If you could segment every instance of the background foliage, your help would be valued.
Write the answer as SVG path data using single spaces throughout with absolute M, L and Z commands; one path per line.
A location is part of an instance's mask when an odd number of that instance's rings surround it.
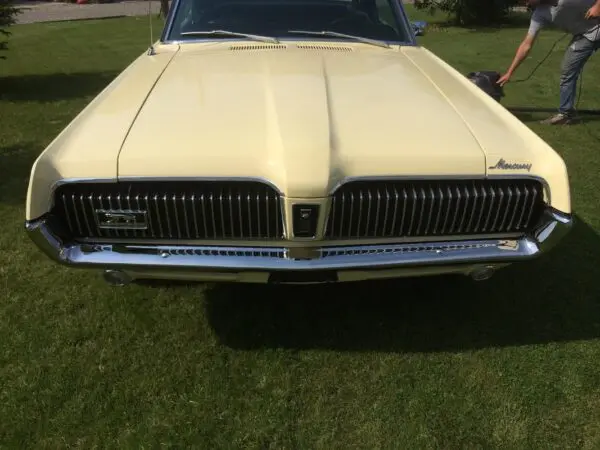
M 21 10 L 15 6 L 13 0 L 0 0 L 0 51 L 6 50 L 8 42 L 7 40 L 10 35 L 10 33 L 7 28 L 11 25 L 15 23 L 15 17 Z M 0 55 L 0 59 L 5 56 Z
M 448 13 L 456 24 L 461 25 L 471 25 L 475 24 L 488 25 L 501 22 L 506 19 L 512 7 L 525 3 L 520 0 L 415 0 L 415 8 L 428 10 L 433 13 L 439 10 Z

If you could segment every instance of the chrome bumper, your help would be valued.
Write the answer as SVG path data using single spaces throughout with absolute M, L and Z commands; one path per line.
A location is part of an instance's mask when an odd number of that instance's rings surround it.
M 68 266 L 135 271 L 157 270 L 194 271 L 221 271 L 228 272 L 259 271 L 263 272 L 329 270 L 368 270 L 423 266 L 467 264 L 504 264 L 533 258 L 553 247 L 572 227 L 572 217 L 549 209 L 533 235 L 512 239 L 493 239 L 386 245 L 331 246 L 314 248 L 300 254 L 294 248 L 276 247 L 251 248 L 247 247 L 222 247 L 200 246 L 66 243 L 50 231 L 47 217 L 26 223 L 26 229 L 36 245 L 55 261 Z

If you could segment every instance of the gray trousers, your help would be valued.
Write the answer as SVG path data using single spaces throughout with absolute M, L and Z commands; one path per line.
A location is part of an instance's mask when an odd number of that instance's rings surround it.
M 593 53 L 600 48 L 600 41 L 593 42 L 582 36 L 574 36 L 569 45 L 566 51 L 562 62 L 560 82 L 560 100 L 559 113 L 570 114 L 574 113 L 577 94 L 577 83 L 585 65 L 588 60 Z

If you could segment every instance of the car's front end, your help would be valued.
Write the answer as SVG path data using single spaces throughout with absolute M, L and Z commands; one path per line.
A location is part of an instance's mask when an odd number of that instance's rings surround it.
M 352 180 L 339 186 L 329 199 L 307 199 L 300 201 L 285 198 L 270 185 L 261 181 L 146 181 L 113 183 L 81 182 L 61 184 L 55 192 L 55 205 L 47 215 L 26 224 L 35 243 L 55 261 L 72 266 L 107 270 L 107 279 L 120 284 L 136 279 L 154 278 L 180 280 L 257 282 L 324 282 L 455 273 L 467 274 L 477 279 L 487 278 L 497 269 L 513 262 L 530 259 L 551 248 L 570 227 L 571 217 L 554 210 L 543 203 L 543 184 L 534 179 L 484 180 Z
M 568 176 L 562 159 L 550 147 L 492 99 L 428 51 L 415 45 L 404 15 L 397 15 L 396 29 L 406 28 L 397 41 L 365 42 L 356 39 L 299 36 L 283 33 L 275 44 L 220 37 L 181 38 L 198 24 L 193 12 L 175 6 L 163 41 L 148 55 L 142 55 L 91 103 L 42 153 L 33 168 L 28 192 L 26 226 L 34 242 L 53 260 L 69 266 L 104 270 L 108 282 L 121 285 L 137 279 L 294 283 L 330 282 L 457 273 L 483 280 L 505 265 L 536 257 L 554 246 L 572 225 Z M 344 0 L 317 0 L 306 4 L 337 14 L 350 6 Z M 286 6 L 286 2 L 241 0 L 247 7 Z M 204 0 L 180 0 L 192 6 Z M 169 39 L 169 33 L 179 33 L 179 40 Z M 238 0 L 222 2 L 233 7 Z

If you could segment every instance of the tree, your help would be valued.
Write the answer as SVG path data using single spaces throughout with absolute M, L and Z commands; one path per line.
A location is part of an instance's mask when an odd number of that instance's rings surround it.
M 510 11 L 510 8 L 520 3 L 520 0 L 415 0 L 415 7 L 418 9 L 426 9 L 432 12 L 439 10 L 449 13 L 455 23 L 459 25 L 489 25 L 501 22 L 505 19 Z
M 0 50 L 7 50 L 8 46 L 6 45 L 8 44 L 7 40 L 11 33 L 6 29 L 11 25 L 15 23 L 15 16 L 20 13 L 20 9 L 15 6 L 12 0 L 0 0 L 0 34 L 4 39 L 0 43 Z M 0 56 L 0 58 L 4 58 L 4 56 Z
M 160 10 L 159 14 L 162 15 L 165 20 L 167 16 L 169 11 L 169 0 L 160 0 Z

